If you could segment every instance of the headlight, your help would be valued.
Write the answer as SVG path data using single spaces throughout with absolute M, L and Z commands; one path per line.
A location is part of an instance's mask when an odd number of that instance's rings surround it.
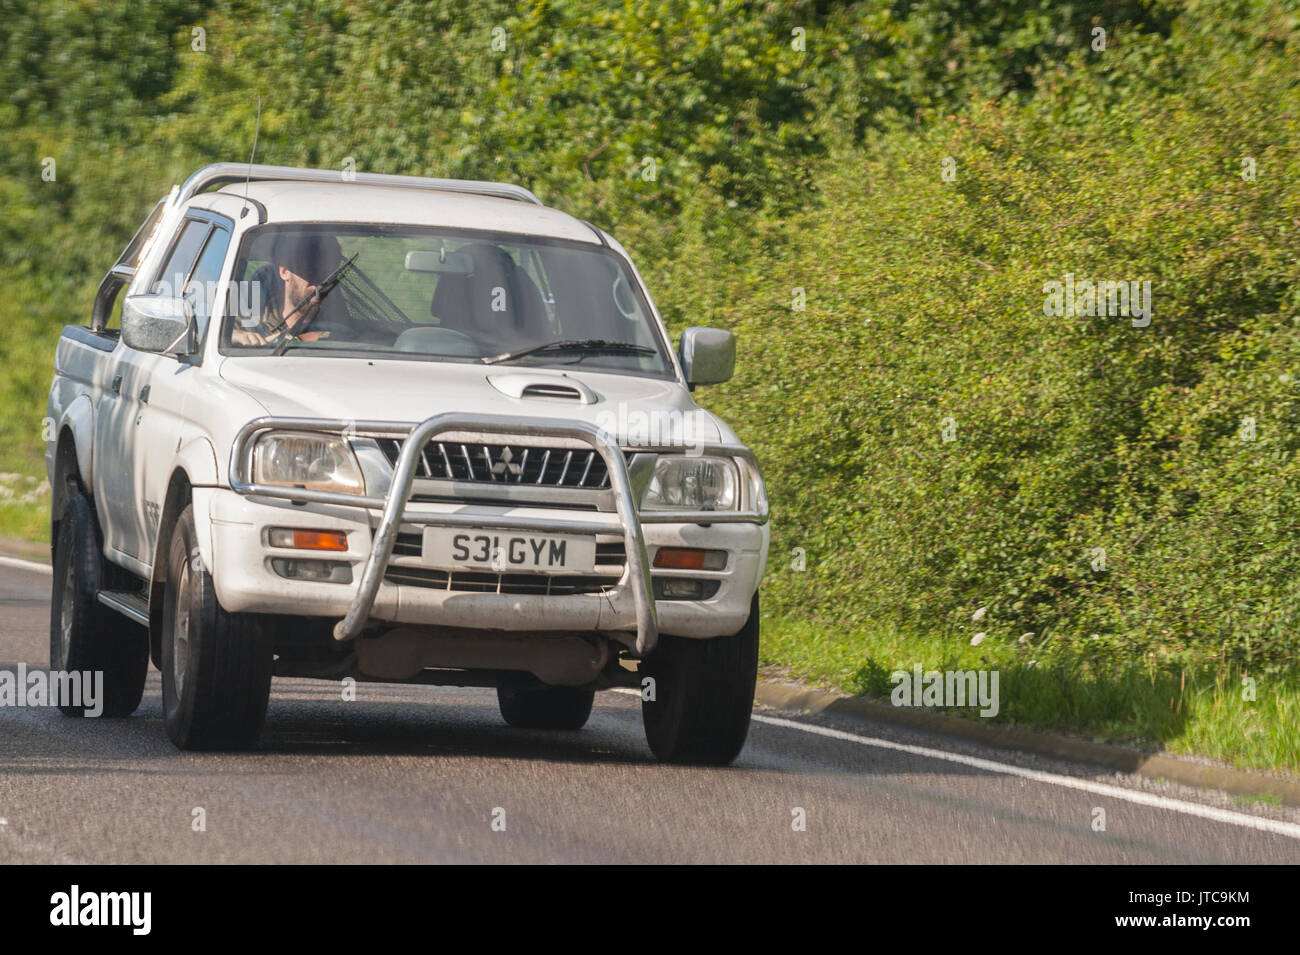
M 684 510 L 735 510 L 738 505 L 738 473 L 734 462 L 727 458 L 666 455 L 658 458 L 653 476 L 642 501 L 642 507 L 649 510 L 679 509 Z
M 362 495 L 366 492 L 358 463 L 348 444 L 341 438 L 318 434 L 289 432 L 269 432 L 259 439 L 254 450 L 253 483 Z

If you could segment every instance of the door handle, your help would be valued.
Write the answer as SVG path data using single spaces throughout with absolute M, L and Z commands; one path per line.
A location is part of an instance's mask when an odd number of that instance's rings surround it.
M 139 392 L 139 400 L 143 403 L 148 403 L 150 392 L 150 385 L 144 385 Z
M 120 394 L 121 387 L 123 379 L 123 375 L 115 375 L 112 381 L 111 388 L 114 394 Z

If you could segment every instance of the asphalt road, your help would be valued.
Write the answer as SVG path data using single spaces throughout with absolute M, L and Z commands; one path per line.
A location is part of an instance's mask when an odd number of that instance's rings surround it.
M 1228 799 L 1004 752 L 882 725 L 814 719 L 760 710 L 738 763 L 723 770 L 663 766 L 654 761 L 643 739 L 637 697 L 605 692 L 585 730 L 561 734 L 512 730 L 499 719 L 494 691 L 360 684 L 356 702 L 345 702 L 336 683 L 277 678 L 260 751 L 241 755 L 180 753 L 162 732 L 158 673 L 152 671 L 139 713 L 127 720 L 73 720 L 45 708 L 0 707 L 0 863 L 290 862 L 1165 863 L 1300 863 L 1300 813 L 1271 806 L 1243 807 Z M 47 664 L 49 576 L 0 565 L 0 666 Z M 203 809 L 206 831 L 194 831 L 195 809 Z M 1105 831 L 1094 830 L 1098 808 L 1105 811 Z M 807 829 L 796 831 L 796 809 L 803 810 Z

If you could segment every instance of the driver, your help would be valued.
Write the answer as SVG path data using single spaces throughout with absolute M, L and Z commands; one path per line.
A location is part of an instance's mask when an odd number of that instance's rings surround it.
M 278 341 L 286 331 L 315 321 L 320 309 L 320 302 L 312 301 L 318 285 L 334 273 L 344 259 L 336 237 L 319 233 L 283 234 L 276 237 L 270 253 L 271 265 L 259 270 L 253 281 L 261 281 L 267 301 L 257 325 L 250 328 L 235 327 L 231 334 L 231 343 L 241 345 L 263 345 Z M 326 331 L 307 331 L 301 335 L 303 341 L 312 341 L 329 336 Z

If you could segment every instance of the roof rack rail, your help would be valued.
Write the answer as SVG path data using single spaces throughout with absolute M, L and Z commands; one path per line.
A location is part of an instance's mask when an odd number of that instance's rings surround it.
M 542 205 L 541 200 L 529 190 L 517 185 L 483 181 L 448 179 L 359 172 L 349 173 L 346 180 L 339 169 L 313 169 L 228 162 L 208 165 L 194 172 L 179 189 L 175 202 L 182 203 L 213 186 L 246 181 L 346 182 L 433 191 L 452 192 L 502 198 Z

